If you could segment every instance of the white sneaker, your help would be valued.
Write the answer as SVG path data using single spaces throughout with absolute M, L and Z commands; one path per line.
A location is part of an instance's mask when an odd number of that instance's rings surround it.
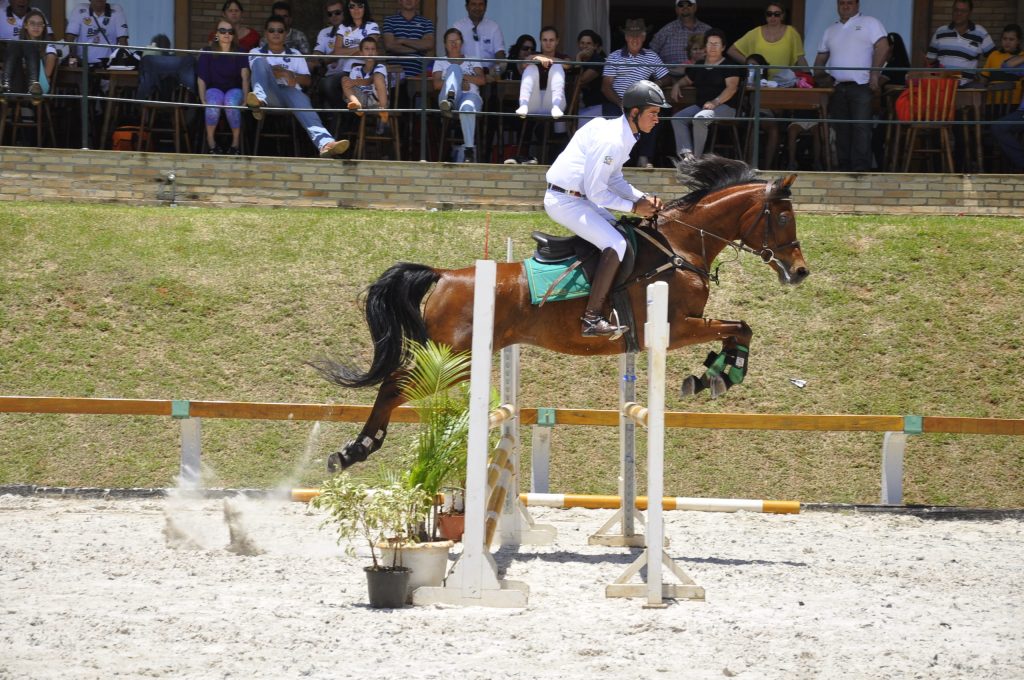
M 564 113 L 560 107 L 556 106 L 552 106 L 551 111 L 551 117 L 554 119 L 558 119 L 562 117 Z
M 526 118 L 528 111 L 528 105 L 525 104 L 518 107 L 515 112 L 520 118 Z

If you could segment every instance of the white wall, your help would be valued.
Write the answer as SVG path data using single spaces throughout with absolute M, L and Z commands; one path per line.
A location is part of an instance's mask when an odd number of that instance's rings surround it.
M 914 54 L 915 46 L 911 44 L 912 24 L 912 3 L 908 1 L 892 0 L 860 0 L 860 10 L 862 14 L 875 17 L 880 20 L 888 32 L 895 32 L 902 36 L 910 55 Z M 830 0 L 809 0 L 806 5 L 806 15 L 804 31 L 805 52 L 808 63 L 813 64 L 821 38 L 827 26 L 838 20 L 836 3 Z
M 129 25 L 129 45 L 148 45 L 154 35 L 161 33 L 167 35 L 173 46 L 175 41 L 174 28 L 174 0 L 119 0 L 111 4 L 120 4 L 124 11 Z M 66 16 L 70 16 L 73 9 L 83 4 L 80 0 L 65 0 L 66 10 Z

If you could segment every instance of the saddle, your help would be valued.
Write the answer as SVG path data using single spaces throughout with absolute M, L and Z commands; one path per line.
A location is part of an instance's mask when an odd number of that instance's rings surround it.
M 593 280 L 600 253 L 597 247 L 579 236 L 556 236 L 537 231 L 533 231 L 531 237 L 538 244 L 532 258 L 543 264 L 553 264 L 576 258 L 588 282 Z M 613 290 L 623 285 L 633 272 L 637 244 L 635 232 L 643 218 L 623 216 L 613 225 L 626 239 L 627 246 L 623 260 L 618 270 Z

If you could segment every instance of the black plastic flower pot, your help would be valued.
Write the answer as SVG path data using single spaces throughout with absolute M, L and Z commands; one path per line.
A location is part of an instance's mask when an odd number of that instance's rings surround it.
M 406 594 L 411 570 L 405 567 L 383 568 L 375 569 L 371 566 L 363 568 L 367 576 L 369 603 L 372 608 L 400 608 L 406 605 Z

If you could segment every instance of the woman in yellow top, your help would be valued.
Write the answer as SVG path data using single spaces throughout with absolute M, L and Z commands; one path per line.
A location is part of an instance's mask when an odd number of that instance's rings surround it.
M 986 82 L 1003 81 L 1015 81 L 1015 86 L 1011 94 L 1011 102 L 1015 107 L 1020 104 L 1022 91 L 1020 77 L 1014 74 L 1006 74 L 999 71 L 1006 60 L 1021 54 L 1021 27 L 1017 24 L 1010 24 L 1004 27 L 1001 37 L 1001 47 L 989 53 L 982 74 Z M 988 96 L 988 104 L 1003 103 L 995 101 L 995 97 L 1002 93 L 990 92 Z
M 727 49 L 727 56 L 740 63 L 746 63 L 749 56 L 757 54 L 761 55 L 769 65 L 782 67 L 800 66 L 808 68 L 801 36 L 796 29 L 784 22 L 785 10 L 781 4 L 770 2 L 765 8 L 765 24 L 750 30 Z M 763 168 L 770 169 L 777 153 L 779 137 L 779 126 L 774 123 L 763 123 L 762 126 L 766 133 Z M 780 69 L 768 69 L 759 76 L 764 79 L 771 79 Z M 762 109 L 762 115 L 774 116 L 773 112 Z

